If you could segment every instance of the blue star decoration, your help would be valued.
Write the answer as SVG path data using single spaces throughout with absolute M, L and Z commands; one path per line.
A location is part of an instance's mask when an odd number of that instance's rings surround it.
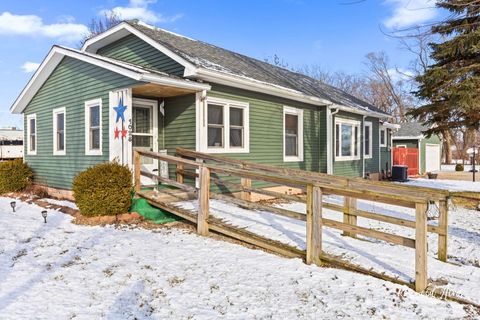
M 117 106 L 113 108 L 116 112 L 116 124 L 119 120 L 121 118 L 124 123 L 125 121 L 124 113 L 127 108 L 123 103 L 123 98 L 120 98 L 118 106 Z

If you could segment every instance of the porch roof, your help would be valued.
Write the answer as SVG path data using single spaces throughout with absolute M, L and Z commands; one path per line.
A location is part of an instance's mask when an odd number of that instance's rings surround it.
M 64 57 L 69 57 L 83 61 L 142 82 L 160 87 L 170 88 L 170 92 L 175 91 L 184 93 L 191 92 L 196 92 L 211 89 L 210 85 L 174 76 L 155 70 L 153 70 L 114 59 L 91 53 L 84 52 L 77 50 L 60 46 L 53 46 L 49 53 L 43 61 L 33 76 L 19 95 L 9 110 L 13 113 L 21 114 L 28 104 L 52 73 Z

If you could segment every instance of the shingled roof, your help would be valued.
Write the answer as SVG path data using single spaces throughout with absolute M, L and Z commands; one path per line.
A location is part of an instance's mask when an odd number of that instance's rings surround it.
M 428 127 L 427 127 L 422 124 L 418 122 L 407 122 L 401 124 L 399 130 L 394 133 L 393 136 L 394 138 L 407 137 L 419 137 L 423 136 L 423 131 L 429 130 L 428 129 Z
M 181 57 L 195 66 L 207 69 L 250 79 L 272 85 L 298 91 L 304 94 L 327 100 L 339 105 L 354 108 L 363 111 L 368 111 L 382 114 L 386 117 L 391 116 L 376 107 L 349 94 L 339 89 L 302 74 L 298 73 L 237 53 L 200 41 L 191 39 L 162 29 L 150 26 L 140 22 L 132 21 L 127 21 L 128 24 Z

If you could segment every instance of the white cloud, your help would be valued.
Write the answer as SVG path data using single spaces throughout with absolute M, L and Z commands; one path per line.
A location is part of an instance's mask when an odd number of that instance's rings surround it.
M 58 39 L 67 42 L 74 42 L 82 39 L 88 33 L 88 29 L 85 25 L 76 23 L 72 21 L 55 23 L 53 24 L 44 24 L 41 17 L 34 15 L 16 15 L 9 12 L 3 12 L 0 16 L 0 34 L 7 35 L 22 35 L 41 36 Z
M 414 73 L 412 71 L 401 68 L 392 68 L 387 70 L 388 74 L 389 74 L 393 81 L 408 80 L 410 80 L 414 75 Z
M 37 70 L 40 65 L 40 63 L 31 62 L 27 61 L 29 62 L 25 62 L 21 67 L 24 71 L 25 73 L 29 73 L 34 72 Z
M 412 26 L 417 24 L 421 24 L 432 19 L 437 15 L 438 11 L 435 7 L 435 1 L 431 0 L 386 0 L 384 3 L 393 7 L 393 14 L 389 18 L 384 21 L 384 25 L 389 28 L 403 28 Z
M 149 5 L 155 3 L 157 0 L 130 0 L 128 5 L 125 7 L 118 6 L 112 9 L 108 10 L 102 10 L 100 14 L 104 14 L 112 11 L 115 13 L 123 20 L 137 19 L 149 23 L 158 23 L 173 22 L 179 19 L 184 15 L 178 14 L 174 16 L 170 17 L 166 17 L 159 13 L 153 11 L 148 8 Z

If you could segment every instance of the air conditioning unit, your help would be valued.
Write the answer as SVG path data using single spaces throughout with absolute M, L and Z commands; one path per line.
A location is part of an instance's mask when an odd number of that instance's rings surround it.
M 396 165 L 392 166 L 392 181 L 395 181 L 404 182 L 408 180 L 408 166 L 404 165 Z

